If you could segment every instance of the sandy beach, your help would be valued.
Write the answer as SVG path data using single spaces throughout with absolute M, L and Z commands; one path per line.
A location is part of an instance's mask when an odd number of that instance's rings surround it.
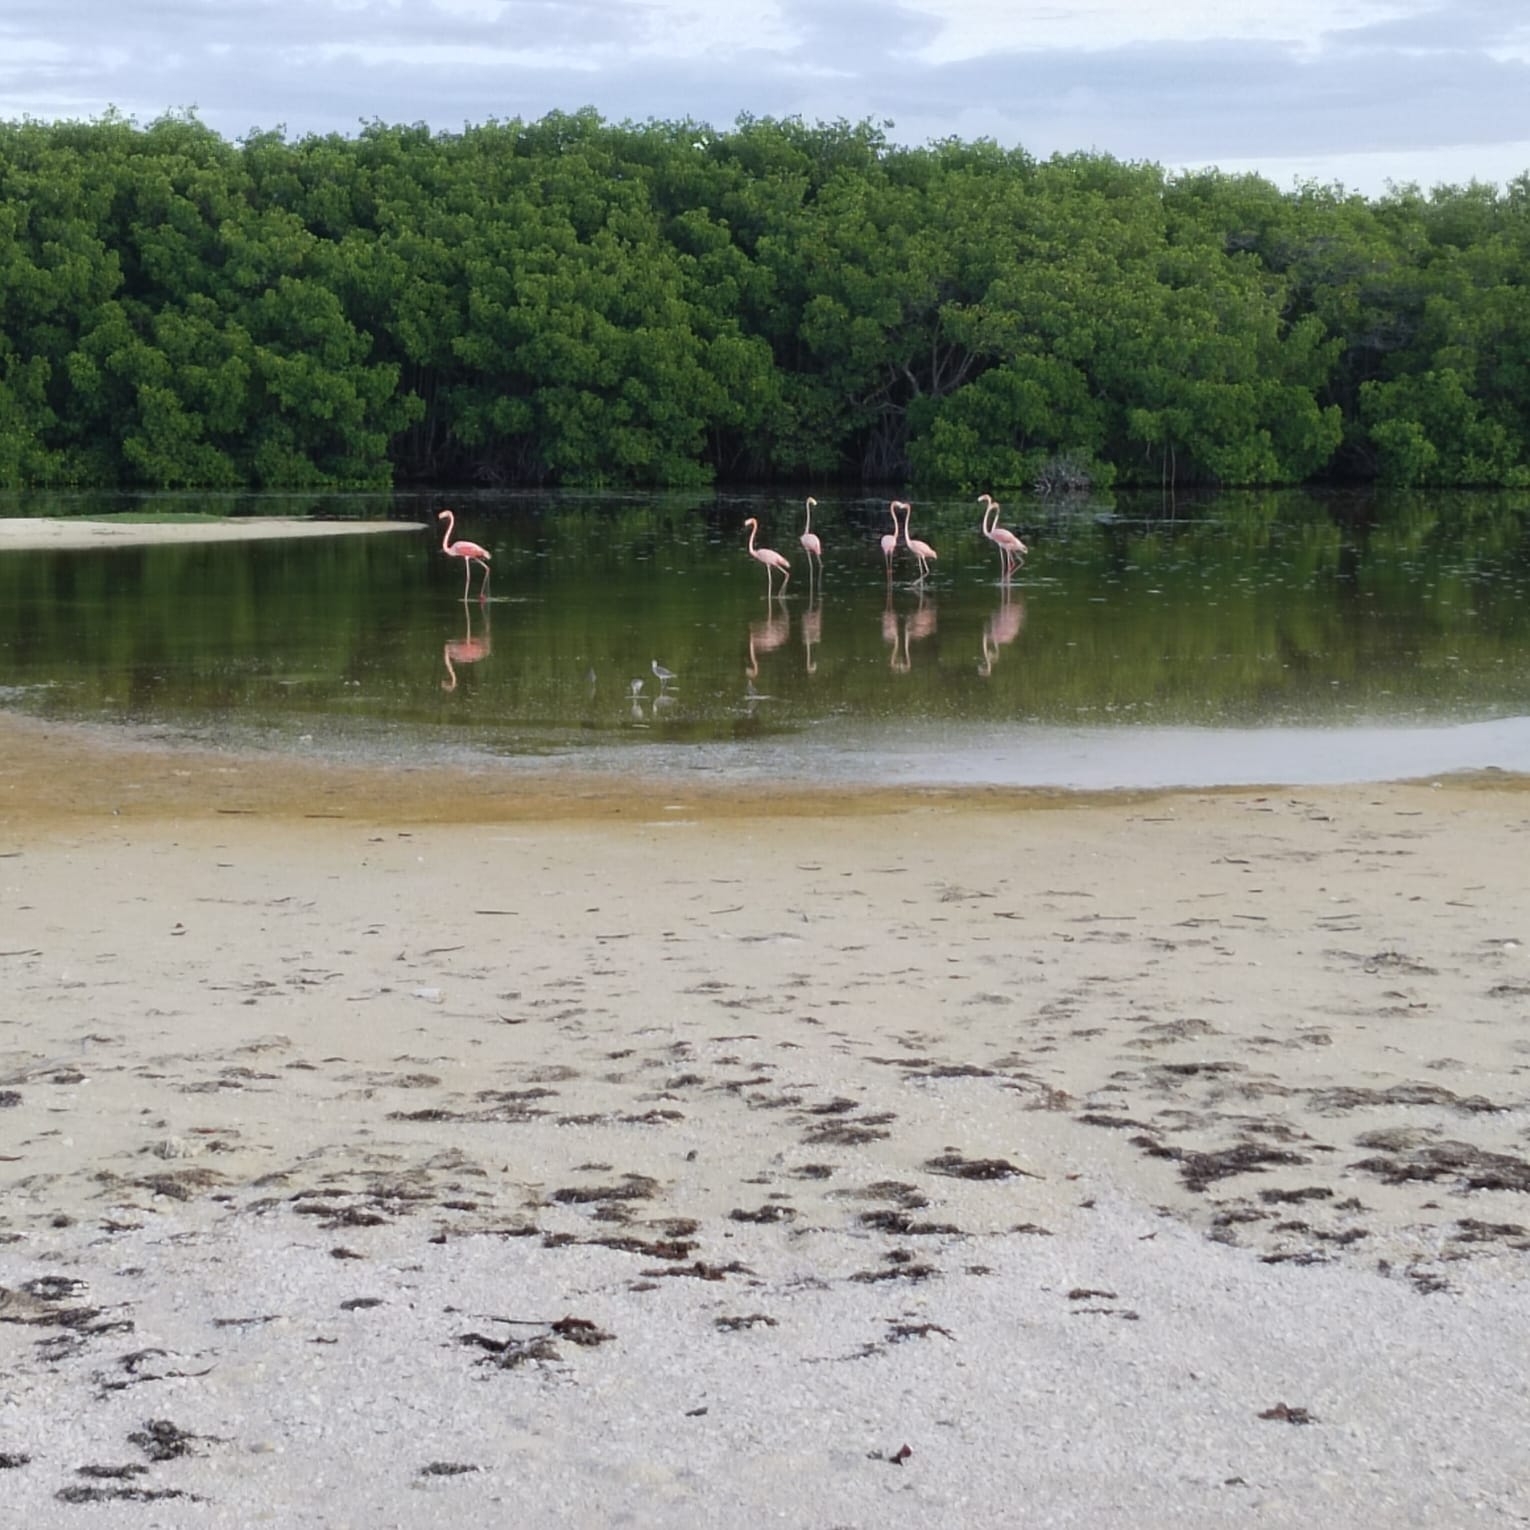
M 126 519 L 94 520 L 71 518 L 0 517 L 0 551 L 30 549 L 79 550 L 103 546 L 154 545 L 200 542 L 219 542 L 360 535 L 424 529 L 413 522 L 351 521 L 327 521 L 273 516 L 241 517 L 218 521 L 137 522 Z
M 1523 872 L 1530 797 L 1511 779 L 1094 799 L 989 792 L 739 797 L 667 786 L 326 767 L 3 717 L 0 736 L 0 1492 L 19 1522 L 57 1523 L 105 1504 L 113 1525 L 812 1525 L 1448 1525 L 1530 1518 L 1519 1454 L 1530 1417 L 1530 1182 L 1524 1073 L 1530 1042 L 1530 895 Z

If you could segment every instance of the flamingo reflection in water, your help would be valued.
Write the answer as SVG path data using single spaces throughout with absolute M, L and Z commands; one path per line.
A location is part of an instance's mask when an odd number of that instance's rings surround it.
M 923 640 L 933 635 L 937 629 L 937 607 L 927 600 L 924 590 L 920 589 L 916 610 L 901 616 L 894 611 L 890 590 L 882 618 L 882 639 L 890 645 L 890 666 L 896 673 L 909 673 L 912 667 L 909 645 L 912 640 Z
M 1025 619 L 1025 602 L 1015 598 L 1006 585 L 1002 590 L 1000 604 L 985 623 L 982 636 L 982 658 L 978 665 L 979 676 L 988 677 L 998 656 L 1000 647 L 1013 642 L 1022 630 Z
M 933 635 L 937 628 L 937 607 L 927 599 L 925 594 L 921 589 L 916 610 L 905 617 L 905 650 L 909 640 L 923 640 Z
M 891 584 L 889 582 L 881 622 L 882 641 L 890 646 L 890 667 L 896 672 L 907 672 L 908 665 L 903 654 L 902 630 L 900 619 L 894 608 Z
M 814 649 L 822 640 L 822 604 L 820 592 L 818 597 L 802 615 L 802 633 L 806 674 L 815 674 L 817 666 Z
M 443 659 L 448 676 L 441 681 L 441 689 L 450 692 L 457 690 L 458 677 L 454 666 L 471 664 L 489 656 L 492 650 L 489 614 L 486 607 L 483 612 L 482 637 L 474 637 L 471 605 L 465 597 L 463 603 L 465 625 L 465 635 L 462 639 L 446 641 L 443 648 Z
M 757 678 L 759 673 L 758 655 L 780 649 L 790 637 L 790 618 L 783 604 L 778 612 L 771 608 L 764 621 L 750 621 L 748 631 L 748 661 L 745 672 L 750 681 Z

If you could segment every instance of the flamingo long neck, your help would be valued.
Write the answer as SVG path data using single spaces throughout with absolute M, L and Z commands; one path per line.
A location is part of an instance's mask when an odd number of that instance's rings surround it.
M 443 512 L 446 522 L 446 526 L 443 538 L 443 549 L 451 548 L 455 522 L 454 515 L 451 511 L 447 510 Z
M 910 523 L 911 517 L 911 505 L 905 503 L 905 512 L 902 525 L 902 530 L 904 542 L 907 547 L 911 545 Z
M 991 501 L 984 513 L 982 530 L 984 535 L 991 539 L 997 526 L 997 504 Z
M 756 543 L 757 523 L 751 522 L 748 547 L 748 550 L 751 556 L 758 557 L 759 555 L 756 549 Z
M 814 501 L 811 498 L 807 500 L 805 508 L 806 512 L 805 531 L 805 535 L 811 532 L 811 517 Z

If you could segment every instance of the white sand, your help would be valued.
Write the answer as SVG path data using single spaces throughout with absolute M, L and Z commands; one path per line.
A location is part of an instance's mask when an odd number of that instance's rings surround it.
M 1530 1516 L 1519 1456 L 1530 1417 L 1526 1191 L 1467 1186 L 1524 1164 L 1530 890 L 1520 866 L 1530 801 L 1513 783 L 1173 796 L 1049 808 L 992 794 L 762 801 L 753 817 L 720 798 L 463 777 L 456 823 L 425 780 L 285 768 L 284 762 L 97 747 L 74 731 L 0 722 L 0 1092 L 0 1459 L 0 1499 L 22 1524 L 86 1515 L 54 1495 L 79 1486 L 201 1495 L 101 1507 L 113 1525 L 277 1525 L 1352 1526 L 1518 1522 Z M 465 1334 L 535 1341 L 572 1316 L 614 1336 L 507 1367 Z M 199 1437 L 188 1456 L 155 1464 L 128 1436 L 157 1418 Z M 961 1161 L 1003 1160 L 1007 1178 L 952 1178 Z M 128 1480 L 82 1477 L 81 1466 L 148 1466 Z M 1311 1412 L 1309 1425 L 1258 1416 L 1280 1405 Z M 433 1461 L 475 1470 L 422 1477 Z
M 66 518 L 0 518 L 0 551 L 41 549 L 72 550 L 103 546 L 241 541 L 286 538 L 342 536 L 425 529 L 413 522 L 349 521 L 316 521 L 307 519 L 263 516 L 216 521 L 159 523 L 112 520 L 101 521 Z

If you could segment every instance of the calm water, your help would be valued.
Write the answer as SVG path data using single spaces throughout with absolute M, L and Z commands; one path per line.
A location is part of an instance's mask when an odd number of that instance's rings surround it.
M 889 588 L 876 540 L 889 527 L 884 500 L 823 497 L 814 519 L 825 545 L 825 577 L 809 596 L 797 498 L 477 495 L 155 500 L 148 508 L 417 519 L 421 531 L 368 537 L 61 552 L 0 551 L 0 705 L 47 716 L 157 724 L 197 739 L 404 758 L 572 759 L 599 768 L 877 780 L 1116 786 L 1364 779 L 1487 767 L 1530 769 L 1530 496 L 1322 497 L 1293 492 L 1164 502 L 1121 499 L 1055 508 L 1017 500 L 1004 519 L 1032 544 L 1030 563 L 1007 589 L 970 500 L 916 504 L 912 531 L 939 549 L 934 578 L 919 588 L 905 552 Z M 444 501 L 459 509 L 458 533 L 488 545 L 495 561 L 489 603 L 462 602 L 461 566 L 442 557 L 432 512 Z M 787 599 L 767 603 L 764 570 L 744 554 L 744 515 L 759 515 L 762 543 L 794 556 Z M 92 514 L 143 505 L 60 497 L 0 500 L 0 514 Z M 649 668 L 656 659 L 678 677 L 663 688 Z

